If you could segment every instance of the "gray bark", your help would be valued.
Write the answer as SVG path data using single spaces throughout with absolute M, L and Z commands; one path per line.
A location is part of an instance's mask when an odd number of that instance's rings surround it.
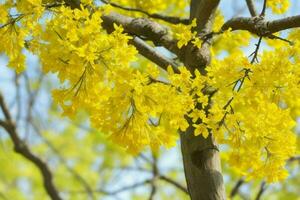
M 181 133 L 181 147 L 185 172 L 186 179 L 189 193 L 192 200 L 222 200 L 226 199 L 222 175 L 219 153 L 215 142 L 211 135 L 206 139 L 201 136 L 195 137 L 193 134 L 193 129 L 189 128 L 185 133 Z
M 192 200 L 222 200 L 226 199 L 221 169 L 219 152 L 216 143 L 211 135 L 206 139 L 201 136 L 193 136 L 194 129 L 190 122 L 190 126 L 186 132 L 180 134 L 181 136 L 181 148 L 183 159 L 185 175 L 189 193 Z M 211 32 L 213 22 L 216 9 L 219 3 L 219 0 L 191 0 L 191 7 L 190 20 L 197 19 L 197 26 L 195 30 L 201 35 Z M 200 51 L 203 55 L 199 57 L 205 60 L 201 62 L 194 62 L 196 59 L 190 56 L 189 52 L 186 53 L 185 65 L 192 71 L 197 67 L 204 74 L 204 69 L 210 61 L 209 43 L 204 43 Z

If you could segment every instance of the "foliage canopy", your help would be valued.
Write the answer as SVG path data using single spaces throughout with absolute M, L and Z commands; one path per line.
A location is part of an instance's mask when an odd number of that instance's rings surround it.
M 285 168 L 287 160 L 294 156 L 297 150 L 295 128 L 297 118 L 300 114 L 300 29 L 292 29 L 280 34 L 272 30 L 240 28 L 225 21 L 222 10 L 217 11 L 211 32 L 202 34 L 197 31 L 201 24 L 195 19 L 187 20 L 189 1 L 163 0 L 131 0 L 99 1 L 82 0 L 80 4 L 76 1 L 28 0 L 17 1 L 5 0 L 0 4 L 0 52 L 5 54 L 9 60 L 8 66 L 20 74 L 26 69 L 24 49 L 39 58 L 43 73 L 56 73 L 61 85 L 52 91 L 53 100 L 63 109 L 63 115 L 75 120 L 81 112 L 86 113 L 93 128 L 105 133 L 112 142 L 126 149 L 130 154 L 138 154 L 149 146 L 156 153 L 161 146 L 168 147 L 175 146 L 179 137 L 178 130 L 183 134 L 192 125 L 195 137 L 214 137 L 224 153 L 223 159 L 230 164 L 235 173 L 250 179 L 264 179 L 268 182 L 274 182 L 285 179 L 288 175 Z M 208 66 L 200 62 L 197 67 L 184 60 L 181 52 L 191 50 L 195 52 L 207 47 L 212 57 Z M 286 13 L 292 3 L 287 0 L 267 0 L 266 9 L 274 16 Z M 155 58 L 151 59 L 143 50 L 155 46 L 162 46 L 171 52 L 170 59 L 157 50 L 154 52 L 162 54 L 162 62 Z M 253 18 L 258 23 L 265 20 L 264 13 Z M 253 47 L 254 51 L 249 58 L 245 50 L 249 46 Z M 258 42 L 255 49 L 253 38 Z

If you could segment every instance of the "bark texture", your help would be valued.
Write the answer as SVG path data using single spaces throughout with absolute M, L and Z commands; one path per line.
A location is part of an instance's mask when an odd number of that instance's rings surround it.
M 225 200 L 225 192 L 224 188 L 219 154 L 216 143 L 213 140 L 212 136 L 210 136 L 206 139 L 201 136 L 197 137 L 193 136 L 192 128 L 189 128 L 187 132 L 181 134 L 181 146 L 186 179 L 190 196 L 192 200 Z
M 185 175 L 190 196 L 192 200 L 222 200 L 226 199 L 221 168 L 219 152 L 216 143 L 211 135 L 206 139 L 201 136 L 196 137 L 193 135 L 194 129 L 191 124 L 186 132 L 180 134 L 181 136 L 181 148 L 183 159 Z M 197 31 L 199 36 L 207 34 L 211 31 L 214 20 L 215 12 L 219 3 L 219 0 L 191 0 L 191 7 L 190 20 L 197 19 L 197 26 L 195 31 Z M 190 70 L 199 69 L 203 73 L 205 73 L 203 69 L 209 64 L 210 60 L 209 42 L 203 44 L 200 52 L 203 56 L 193 57 L 189 51 L 186 52 L 185 64 Z M 201 57 L 202 62 L 197 61 Z

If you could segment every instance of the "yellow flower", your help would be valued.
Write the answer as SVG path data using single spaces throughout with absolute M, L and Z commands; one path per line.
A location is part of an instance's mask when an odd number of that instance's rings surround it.
M 209 131 L 207 130 L 207 126 L 204 124 L 194 124 L 193 126 L 195 127 L 194 134 L 196 136 L 202 135 L 205 139 L 206 138 L 209 136 Z

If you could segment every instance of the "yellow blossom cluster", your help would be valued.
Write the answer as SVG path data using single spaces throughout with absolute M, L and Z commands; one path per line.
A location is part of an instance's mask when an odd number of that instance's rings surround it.
M 173 25 L 172 30 L 176 39 L 178 40 L 177 44 L 178 48 L 182 48 L 182 47 L 187 45 L 191 40 L 193 44 L 199 48 L 201 47 L 201 40 L 195 35 L 198 34 L 194 31 L 192 31 L 193 28 L 197 26 L 196 19 L 194 19 L 190 25 L 179 24 L 177 25 Z
M 0 11 L 1 15 L 0 24 L 0 33 L 2 36 L 0 39 L 1 46 L 0 47 L 0 52 L 4 52 L 8 56 L 9 60 L 9 66 L 15 69 L 17 73 L 22 72 L 25 68 L 25 57 L 22 52 L 22 50 L 25 46 L 25 39 L 30 37 L 34 37 L 40 32 L 41 28 L 38 22 L 39 19 L 43 13 L 44 10 L 41 5 L 41 0 L 26 0 L 22 1 L 14 6 L 14 0 L 9 0 L 0 5 Z M 13 6 L 15 10 L 11 10 Z
M 62 107 L 64 116 L 74 118 L 81 109 L 89 115 L 92 126 L 107 134 L 111 140 L 133 153 L 138 153 L 148 146 L 155 150 L 162 146 L 169 147 L 175 145 L 178 138 L 178 130 L 185 132 L 189 126 L 194 126 L 194 136 L 207 138 L 212 133 L 219 143 L 230 146 L 228 160 L 237 172 L 250 178 L 259 178 L 266 177 L 270 182 L 282 179 L 286 176 L 285 162 L 295 151 L 295 135 L 293 131 L 295 119 L 300 114 L 300 68 L 299 64 L 300 58 L 299 30 L 293 31 L 287 37 L 295 43 L 293 46 L 283 45 L 275 45 L 273 49 L 262 54 L 259 63 L 251 64 L 239 48 L 249 44 L 250 34 L 246 32 L 238 32 L 226 31 L 213 37 L 212 51 L 218 54 L 227 52 L 228 56 L 221 60 L 214 56 L 211 64 L 207 69 L 207 75 L 203 75 L 196 70 L 192 73 L 184 66 L 178 67 L 179 73 L 174 73 L 170 66 L 166 72 L 153 65 L 140 66 L 136 48 L 129 44 L 130 36 L 124 33 L 122 27 L 114 24 L 114 31 L 109 34 L 103 29 L 101 16 L 110 9 L 93 7 L 93 12 L 88 6 L 73 10 L 63 5 L 45 10 L 41 0 L 25 0 L 15 4 L 11 1 L 6 1 L 0 5 L 1 42 L 0 51 L 9 57 L 9 65 L 19 72 L 23 71 L 25 57 L 21 52 L 26 48 L 39 57 L 44 72 L 56 73 L 61 83 L 61 87 L 53 92 L 53 99 Z M 184 9 L 187 1 L 136 1 L 120 0 L 114 2 L 146 10 L 150 12 L 168 11 L 168 4 Z M 202 41 L 192 29 L 197 26 L 195 21 L 189 25 L 180 24 L 169 27 L 178 41 L 177 46 L 181 48 L 190 42 L 200 48 Z M 224 20 L 219 11 L 213 31 L 218 32 Z M 91 1 L 83 1 L 88 5 Z
M 213 55 L 218 55 L 222 53 L 226 52 L 229 54 L 237 52 L 235 51 L 240 51 L 242 47 L 245 47 L 249 45 L 251 37 L 250 33 L 246 31 L 234 31 L 234 32 L 229 29 L 227 30 L 221 34 L 216 34 L 213 38 L 211 52 L 212 50 Z M 220 11 L 218 10 L 217 14 L 216 12 L 215 22 L 213 26 L 213 32 L 218 33 L 219 33 L 222 27 L 225 22 L 224 17 Z
M 249 32 L 245 31 L 236 31 L 232 32 L 229 28 L 229 30 L 227 30 L 223 33 L 216 36 L 213 40 L 213 45 L 211 49 L 213 54 L 218 55 L 222 53 L 226 52 L 229 54 L 231 54 L 241 50 L 241 48 L 248 46 L 250 43 L 251 35 Z
M 224 17 L 221 12 L 218 10 L 215 18 L 215 22 L 213 26 L 213 31 L 214 35 L 213 40 L 213 44 L 211 49 L 212 53 L 217 55 L 224 52 L 230 53 L 241 50 L 241 48 L 249 45 L 251 37 L 250 33 L 246 31 L 236 31 L 232 32 L 230 29 L 221 34 L 220 33 L 221 28 L 224 23 Z M 187 25 L 180 24 L 171 26 L 171 30 L 173 33 L 174 37 L 178 40 L 177 45 L 179 49 L 185 46 L 190 42 L 198 48 L 201 48 L 203 42 L 199 35 L 193 30 L 197 25 L 196 19 L 194 19 L 191 24 Z
M 267 2 L 267 6 L 271 8 L 272 12 L 276 14 L 281 14 L 285 12 L 289 9 L 290 5 L 290 1 L 288 0 L 268 0 Z
M 115 31 L 108 35 L 100 28 L 101 20 L 101 12 L 95 12 L 91 15 L 87 9 L 77 10 L 72 10 L 66 7 L 56 8 L 56 14 L 46 25 L 46 31 L 40 36 L 43 41 L 40 47 L 40 56 L 44 71 L 56 73 L 65 87 L 53 92 L 54 99 L 62 106 L 65 115 L 71 118 L 75 116 L 78 110 L 83 110 L 89 113 L 92 125 L 98 129 L 110 135 L 111 139 L 133 153 L 138 153 L 145 147 L 149 145 L 155 150 L 160 146 L 174 146 L 178 137 L 177 130 L 185 131 L 189 125 L 184 116 L 194 107 L 194 97 L 190 93 L 193 82 L 189 71 L 184 67 L 180 67 L 181 74 L 175 74 L 170 70 L 170 76 L 165 80 L 161 80 L 160 71 L 154 66 L 149 66 L 143 71 L 134 68 L 130 65 L 136 58 L 137 52 L 134 47 L 127 44 L 130 37 L 123 33 L 122 27 L 114 25 Z M 199 83 L 202 77 L 199 73 L 196 79 Z M 197 86 L 201 91 L 204 84 Z M 204 96 L 196 88 L 199 96 Z
M 261 62 L 256 64 L 249 64 L 249 60 L 239 53 L 230 56 L 221 61 L 215 60 L 208 69 L 210 79 L 209 84 L 220 90 L 212 97 L 213 105 L 210 111 L 211 119 L 217 126 L 213 127 L 213 131 L 214 135 L 219 142 L 228 145 L 231 153 L 229 161 L 242 175 L 248 175 L 249 178 L 256 177 L 265 178 L 270 182 L 280 180 L 286 177 L 287 173 L 284 169 L 286 160 L 294 154 L 296 138 L 293 129 L 295 125 L 295 118 L 292 117 L 292 111 L 299 110 L 300 104 L 294 99 L 299 99 L 300 90 L 299 86 L 300 76 L 300 72 L 299 63 L 295 63 L 290 56 L 296 53 L 294 47 L 289 47 L 263 53 Z

